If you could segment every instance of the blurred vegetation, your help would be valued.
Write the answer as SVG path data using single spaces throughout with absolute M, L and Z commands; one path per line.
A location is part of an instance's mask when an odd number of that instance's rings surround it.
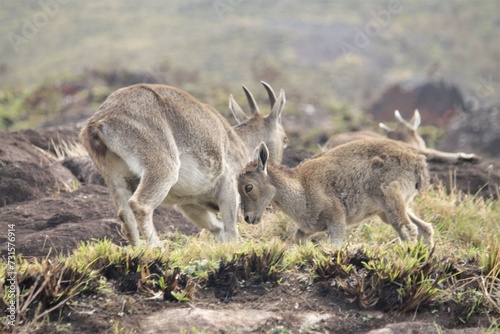
M 363 0 L 341 1 L 233 1 L 225 0 L 203 1 L 107 1 L 103 3 L 72 1 L 62 4 L 51 12 L 42 8 L 38 0 L 18 2 L 2 2 L 0 14 L 1 27 L 2 73 L 0 85 L 36 84 L 63 71 L 99 66 L 120 66 L 134 71 L 161 72 L 161 65 L 166 61 L 186 69 L 198 71 L 203 88 L 219 83 L 238 84 L 264 80 L 287 87 L 291 85 L 316 94 L 333 94 L 358 103 L 388 82 L 437 76 L 468 85 L 473 89 L 480 77 L 487 78 L 498 71 L 500 22 L 497 15 L 500 4 L 495 0 L 484 0 L 479 3 L 462 0 L 453 0 L 444 2 Z M 359 31 L 368 32 L 366 46 L 354 42 Z M 358 50 L 346 58 L 341 43 L 349 44 Z M 36 24 L 39 12 L 47 14 L 48 22 Z M 27 20 L 34 24 L 34 33 L 24 27 Z M 25 43 L 13 42 L 13 33 L 24 39 Z M 391 10 L 390 3 L 397 3 Z

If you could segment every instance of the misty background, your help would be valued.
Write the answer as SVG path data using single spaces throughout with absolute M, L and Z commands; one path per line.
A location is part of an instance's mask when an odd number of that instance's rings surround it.
M 500 132 L 500 112 L 483 112 L 500 103 L 500 0 L 411 1 L 407 0 L 282 1 L 215 0 L 205 1 L 117 1 L 38 0 L 34 1 L 0 1 L 0 131 L 58 125 L 65 122 L 75 122 L 89 116 L 114 89 L 138 82 L 164 83 L 180 87 L 204 102 L 211 104 L 231 121 L 227 100 L 231 92 L 245 106 L 241 83 L 250 88 L 266 111 L 267 103 L 260 81 L 267 81 L 276 89 L 285 88 L 288 103 L 284 115 L 285 125 L 294 145 L 313 148 L 334 133 L 361 128 L 375 128 L 378 121 L 391 121 L 395 108 L 399 108 L 404 117 L 410 118 L 416 106 L 423 110 L 423 134 L 433 147 L 461 122 L 470 115 L 489 115 L 480 121 L 492 132 Z M 478 145 L 500 145 L 493 139 Z M 424 88 L 431 92 L 422 97 Z

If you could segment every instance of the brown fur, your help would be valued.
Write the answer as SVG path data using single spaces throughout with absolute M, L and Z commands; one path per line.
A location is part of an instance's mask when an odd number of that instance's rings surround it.
M 386 138 L 381 134 L 371 131 L 354 131 L 352 132 L 342 133 L 332 136 L 321 149 L 322 151 L 326 151 L 330 149 L 344 144 L 350 142 L 357 140 L 366 139 L 382 139 Z
M 84 126 L 81 132 L 81 139 L 89 155 L 106 181 L 117 210 L 117 216 L 122 220 L 125 234 L 132 245 L 138 245 L 140 233 L 152 247 L 159 245 L 159 239 L 152 222 L 152 213 L 160 203 L 173 204 L 192 222 L 211 231 L 220 241 L 233 240 L 238 236 L 236 227 L 238 204 L 236 175 L 250 158 L 246 148 L 246 138 L 239 135 L 215 109 L 198 101 L 186 92 L 169 86 L 140 84 L 120 89 L 111 94 Z M 278 152 L 283 149 L 282 141 L 268 142 Z M 281 114 L 284 103 L 284 92 L 278 98 L 280 105 L 275 112 Z M 219 209 L 222 223 L 214 212 L 215 207 Z M 281 148 L 276 146 L 275 142 L 280 142 Z M 276 122 L 275 127 L 282 126 Z
M 299 242 L 303 242 L 314 233 L 327 231 L 332 244 L 341 245 L 347 225 L 358 223 L 371 216 L 377 215 L 394 227 L 403 241 L 416 241 L 418 236 L 422 236 L 427 244 L 433 245 L 433 230 L 432 225 L 421 220 L 409 210 L 408 205 L 419 190 L 423 189 L 428 181 L 425 158 L 415 153 L 394 141 L 383 139 L 360 140 L 345 144 L 311 158 L 292 170 L 267 162 L 267 150 L 264 143 L 259 149 L 257 160 L 247 165 L 239 178 L 238 187 L 241 197 L 245 220 L 249 223 L 255 223 L 259 221 L 267 206 L 272 202 L 295 221 L 299 228 L 295 238 Z

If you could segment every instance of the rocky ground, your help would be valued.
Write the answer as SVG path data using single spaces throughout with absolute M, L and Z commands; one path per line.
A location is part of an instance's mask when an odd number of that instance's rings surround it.
M 207 328 L 214 332 L 263 332 L 281 327 L 309 332 L 357 333 L 437 333 L 436 324 L 444 328 L 443 333 L 481 333 L 481 329 L 469 329 L 449 316 L 450 309 L 443 309 L 411 315 L 386 313 L 376 310 L 361 310 L 342 296 L 334 295 L 325 284 L 310 285 L 302 280 L 299 272 L 287 276 L 283 284 L 265 285 L 241 288 L 232 298 L 222 298 L 217 293 L 217 287 L 207 287 L 200 290 L 191 302 L 182 304 L 151 300 L 135 295 L 113 291 L 104 291 L 97 295 L 79 296 L 76 304 L 63 310 L 71 326 L 70 333 L 97 333 L 112 332 L 114 321 L 120 321 L 127 331 L 142 333 L 174 333 L 194 327 Z M 74 127 L 62 127 L 38 131 L 30 130 L 0 134 L 0 221 L 3 230 L 9 224 L 15 224 L 17 253 L 27 257 L 45 258 L 69 253 L 82 241 L 107 238 L 120 245 L 126 244 L 118 232 L 120 228 L 114 216 L 114 211 L 102 180 L 87 157 L 66 157 L 57 149 L 63 143 L 71 143 L 77 140 L 78 129 Z M 441 182 L 452 191 L 461 191 L 485 197 L 499 197 L 500 162 L 486 159 L 479 163 L 454 165 L 430 164 L 430 170 L 434 183 Z M 162 207 L 155 212 L 154 222 L 160 233 L 175 233 L 194 234 L 200 231 L 172 208 Z M 288 148 L 285 155 L 285 164 L 293 165 L 310 156 L 309 152 Z M 0 244 L 6 244 L 5 230 L 0 237 Z M 3 246 L 0 253 L 5 260 L 6 250 Z M 53 331 L 50 326 L 38 332 Z M 487 326 L 478 319 L 475 324 Z

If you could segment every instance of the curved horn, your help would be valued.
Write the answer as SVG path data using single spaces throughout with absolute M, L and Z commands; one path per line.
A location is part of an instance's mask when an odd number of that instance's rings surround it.
M 250 91 L 243 85 L 242 86 L 248 101 L 251 111 L 252 115 L 254 114 L 258 114 L 260 113 L 258 107 L 254 98 Z
M 263 81 L 261 81 L 262 86 L 263 85 L 267 92 L 269 97 L 271 108 L 271 109 L 273 108 L 276 101 L 276 96 L 271 86 L 267 83 Z

